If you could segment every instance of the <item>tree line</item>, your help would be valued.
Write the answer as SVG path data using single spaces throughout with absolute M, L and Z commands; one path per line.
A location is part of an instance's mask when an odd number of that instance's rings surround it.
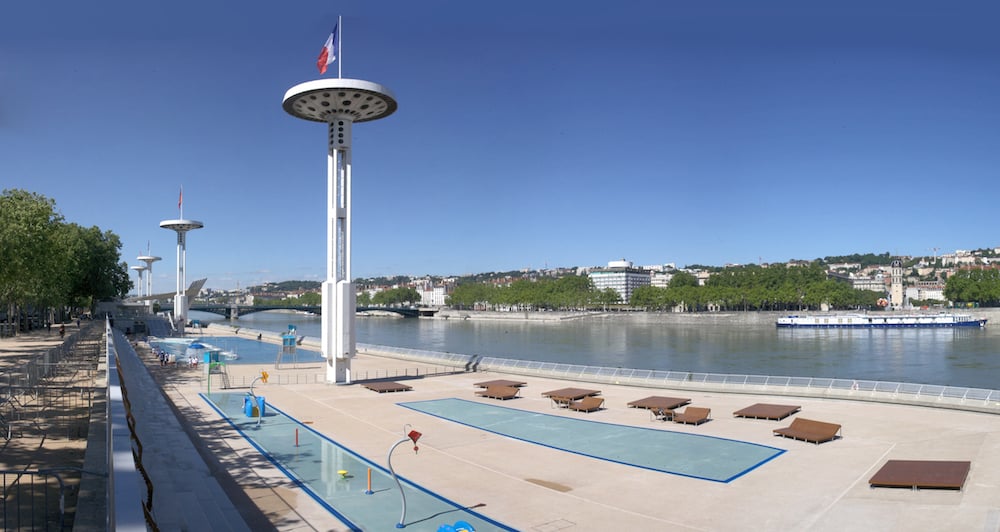
M 132 287 L 127 264 L 120 259 L 121 239 L 114 233 L 95 226 L 87 228 L 66 221 L 56 209 L 55 201 L 42 195 L 20 189 L 4 190 L 0 198 L 0 303 L 6 311 L 7 320 L 18 322 L 24 316 L 36 316 L 44 320 L 65 319 L 75 310 L 93 309 L 97 302 L 124 297 Z
M 878 299 L 884 296 L 882 292 L 854 290 L 849 284 L 829 279 L 823 262 L 817 261 L 805 266 L 772 265 L 766 268 L 754 265 L 726 268 L 712 275 L 704 285 L 700 286 L 695 276 L 687 272 L 676 272 L 667 287 L 644 286 L 635 289 L 629 302 L 620 301 L 618 293 L 610 289 L 598 291 L 587 276 L 569 276 L 555 279 L 519 280 L 505 286 L 472 282 L 460 283 L 449 298 L 448 304 L 459 309 L 493 310 L 571 310 L 604 308 L 617 304 L 627 304 L 631 307 L 646 310 L 673 310 L 678 308 L 689 311 L 715 310 L 815 310 L 826 304 L 835 309 L 877 308 Z
M 948 277 L 943 294 L 950 302 L 976 303 L 982 306 L 1000 306 L 1000 270 L 994 269 L 973 269 L 959 271 Z

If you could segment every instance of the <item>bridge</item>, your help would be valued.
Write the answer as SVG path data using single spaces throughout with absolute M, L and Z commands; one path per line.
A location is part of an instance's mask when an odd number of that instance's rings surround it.
M 293 306 L 261 305 L 238 305 L 215 303 L 200 304 L 196 303 L 189 305 L 189 310 L 207 312 L 222 315 L 229 319 L 234 319 L 240 316 L 258 312 L 274 310 L 292 310 L 320 315 L 322 311 L 321 306 L 315 305 Z M 406 317 L 433 316 L 439 310 L 435 308 L 397 307 L 384 307 L 358 306 L 356 312 L 370 312 L 374 311 L 391 312 Z M 160 305 L 160 312 L 173 312 L 173 303 Z

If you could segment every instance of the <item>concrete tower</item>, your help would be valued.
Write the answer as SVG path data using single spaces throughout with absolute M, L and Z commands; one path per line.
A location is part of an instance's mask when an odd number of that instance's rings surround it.
M 135 266 L 131 266 L 130 269 L 135 270 L 137 274 L 136 296 L 141 298 L 143 295 L 143 272 L 147 269 L 146 266 L 140 265 Z
M 903 269 L 901 260 L 896 259 L 891 262 L 890 271 L 891 278 L 890 291 L 890 307 L 895 310 L 903 308 L 904 304 Z
M 159 225 L 163 228 L 175 231 L 177 235 L 177 270 L 176 293 L 174 297 L 174 320 L 182 329 L 187 322 L 188 308 L 188 303 L 185 291 L 186 283 L 186 233 L 203 227 L 203 223 L 199 221 L 183 219 L 161 221 Z
M 327 256 L 327 276 L 322 286 L 322 352 L 327 362 L 327 382 L 351 383 L 350 362 L 355 353 L 355 329 L 356 293 L 351 274 L 351 141 L 353 124 L 379 119 L 390 115 L 397 109 L 397 102 L 387 88 L 372 82 L 353 79 L 333 78 L 310 81 L 294 86 L 286 92 L 283 101 L 283 109 L 296 118 L 327 124 L 328 136 L 327 183 L 328 187 Z
M 162 259 L 161 257 L 149 255 L 147 251 L 147 255 L 142 255 L 137 257 L 137 260 L 145 263 L 146 267 L 146 296 L 153 296 L 152 285 L 152 281 L 153 277 L 152 273 L 153 269 L 153 263 Z M 149 300 L 145 304 L 151 312 L 152 310 L 153 300 Z

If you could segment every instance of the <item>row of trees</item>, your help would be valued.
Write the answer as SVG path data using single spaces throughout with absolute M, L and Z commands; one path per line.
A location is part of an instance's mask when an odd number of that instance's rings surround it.
M 1000 306 L 1000 270 L 994 269 L 976 269 L 974 270 L 964 270 L 956 272 L 947 279 L 943 295 L 950 301 L 957 302 L 975 302 L 982 306 Z
M 4 191 L 0 198 L 0 302 L 6 310 L 9 320 L 16 321 L 24 314 L 35 314 L 48 319 L 52 313 L 64 318 L 71 309 L 92 309 L 98 301 L 123 297 L 131 287 L 127 264 L 120 260 L 121 241 L 117 235 L 94 226 L 89 228 L 66 222 L 56 209 L 55 201 L 39 194 L 18 189 Z
M 503 287 L 485 283 L 465 283 L 458 285 L 448 300 L 449 305 L 459 308 L 575 309 L 604 307 L 620 303 L 649 310 L 667 310 L 679 307 L 694 311 L 713 308 L 723 310 L 763 310 L 816 309 L 825 304 L 835 308 L 877 308 L 877 301 L 884 293 L 854 290 L 850 285 L 828 279 L 823 263 L 815 262 L 809 266 L 795 267 L 776 265 L 765 268 L 753 265 L 722 270 L 711 276 L 704 286 L 699 286 L 696 278 L 687 272 L 676 272 L 667 288 L 644 286 L 635 290 L 630 301 L 622 302 L 614 290 L 597 291 L 587 276 L 569 276 L 556 279 L 520 280 Z
M 711 308 L 722 310 L 797 310 L 818 309 L 824 304 L 837 309 L 858 308 L 876 308 L 878 299 L 884 295 L 880 292 L 855 290 L 848 284 L 828 279 L 825 266 L 818 261 L 806 266 L 796 266 L 772 265 L 766 268 L 754 265 L 722 270 L 711 276 L 704 286 L 699 286 L 692 275 L 679 273 L 672 278 L 667 289 L 649 286 L 638 288 L 632 295 L 631 306 L 654 310 L 664 310 L 682 306 L 687 310 L 705 310 Z
M 618 294 L 612 290 L 602 293 L 595 290 L 589 278 L 580 276 L 568 276 L 560 278 L 544 278 L 536 281 L 524 280 L 516 280 L 508 286 L 498 286 L 487 283 L 464 283 L 458 285 L 448 299 L 448 304 L 459 309 L 479 309 L 503 307 L 507 308 L 560 310 L 585 308 L 597 305 L 618 303 Z

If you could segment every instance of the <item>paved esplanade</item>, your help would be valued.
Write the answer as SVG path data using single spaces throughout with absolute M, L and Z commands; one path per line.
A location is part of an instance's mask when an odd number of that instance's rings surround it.
M 996 415 L 945 409 L 826 399 L 587 384 L 602 391 L 606 409 L 588 414 L 552 408 L 542 392 L 582 383 L 521 375 L 469 373 L 441 375 L 405 381 L 414 391 L 379 395 L 358 385 L 288 384 L 322 381 L 323 367 L 269 370 L 270 381 L 255 388 L 268 402 L 370 460 L 380 463 L 406 423 L 423 433 L 419 453 L 398 453 L 393 462 L 399 474 L 459 504 L 478 505 L 476 512 L 521 530 L 964 530 L 996 530 L 1000 522 L 1000 483 L 995 482 L 1000 463 L 1000 419 Z M 506 437 L 417 412 L 396 403 L 454 397 L 545 414 L 739 440 L 787 450 L 780 456 L 729 483 L 700 480 L 588 457 Z M 242 438 L 225 429 L 207 434 L 216 449 L 231 458 L 237 480 L 270 518 L 284 528 L 344 529 Z M 888 460 L 971 460 L 972 469 L 962 491 L 870 488 L 867 481 Z M 772 429 L 787 426 L 795 416 L 779 421 L 734 418 L 731 413 L 755 403 L 795 403 L 803 408 L 796 416 L 843 424 L 842 438 L 819 445 L 772 436 Z M 627 403 L 648 395 L 679 395 L 693 399 L 691 405 L 712 408 L 712 420 L 698 427 L 651 420 L 646 410 L 627 408 Z M 169 395 L 208 420 L 218 417 L 197 394 L 201 385 L 182 368 L 167 368 L 162 374 L 170 380 Z M 414 362 L 361 354 L 354 362 L 355 375 L 425 373 L 435 368 Z M 519 399 L 502 402 L 475 397 L 475 382 L 506 377 L 527 382 Z M 229 365 L 233 386 L 246 386 L 260 372 L 259 366 Z M 588 437 L 587 433 L 562 434 L 567 441 Z M 385 510 L 398 513 L 398 505 Z

